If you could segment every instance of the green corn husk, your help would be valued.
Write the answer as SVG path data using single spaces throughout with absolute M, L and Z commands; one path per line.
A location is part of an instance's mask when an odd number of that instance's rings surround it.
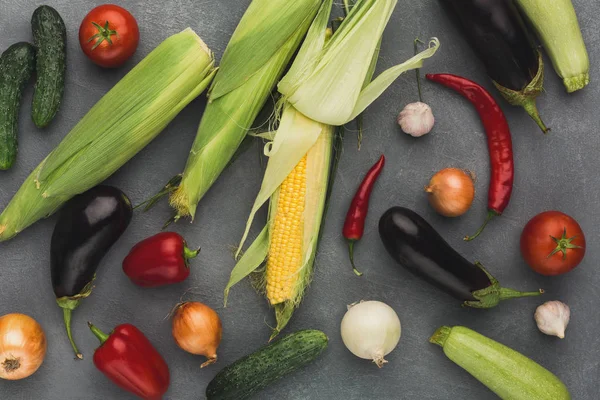
M 326 124 L 337 126 L 344 125 L 357 117 L 372 103 L 404 72 L 421 67 L 423 60 L 432 56 L 439 46 L 439 42 L 435 37 L 430 41 L 429 48 L 403 63 L 390 68 L 366 85 L 373 70 L 372 60 L 377 54 L 383 32 L 397 3 L 397 0 L 358 0 L 352 7 L 346 18 L 331 39 L 309 59 L 305 59 L 302 65 L 295 63 L 278 85 L 278 90 L 297 110 L 313 120 Z
M 321 0 L 254 0 L 242 18 L 228 45 L 210 91 L 209 102 L 203 116 L 178 189 L 171 195 L 170 202 L 177 213 L 176 219 L 187 216 L 194 218 L 198 203 L 217 179 L 233 156 L 269 97 L 273 89 L 305 35 L 321 4 Z
M 225 291 L 225 304 L 232 287 L 254 272 L 261 276 L 258 280 L 260 290 L 267 279 L 267 270 L 258 270 L 268 258 L 272 240 L 272 231 L 278 205 L 280 186 L 300 161 L 307 156 L 306 188 L 301 263 L 291 298 L 273 305 L 277 322 L 271 340 L 287 325 L 295 310 L 299 305 L 312 278 L 322 223 L 325 217 L 327 193 L 330 186 L 331 170 L 335 125 L 345 123 L 358 115 L 372 102 L 403 72 L 421 67 L 424 59 L 432 56 L 440 44 L 435 38 L 430 48 L 401 64 L 386 71 L 371 82 L 382 33 L 396 2 L 395 0 L 359 0 L 351 9 L 346 19 L 330 39 L 326 33 L 333 0 L 326 0 L 309 31 L 307 37 L 286 77 L 279 84 L 279 91 L 288 97 L 284 98 L 283 112 L 278 129 L 272 140 L 265 148 L 265 153 L 269 158 L 261 188 L 253 207 L 238 252 L 239 256 L 247 238 L 256 213 L 268 200 L 270 217 L 259 235 L 243 254 L 234 268 Z M 310 116 L 297 109 L 296 104 L 308 112 Z
M 590 83 L 590 63 L 588 53 L 583 38 L 576 13 L 571 0 L 515 0 L 535 30 L 550 58 L 557 73 L 563 80 L 564 86 L 569 93 L 582 89 Z
M 26 180 L 0 216 L 0 241 L 9 239 L 40 219 L 52 214 L 66 201 L 105 180 L 148 144 L 170 123 L 181 110 L 208 87 L 215 73 L 214 60 L 211 50 L 190 28 L 168 38 L 147 56 L 101 99 L 91 109 L 63 140 L 41 163 Z

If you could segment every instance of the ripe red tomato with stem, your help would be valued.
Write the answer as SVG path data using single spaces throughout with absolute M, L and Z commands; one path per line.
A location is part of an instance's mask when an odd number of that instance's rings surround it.
M 585 256 L 586 244 L 585 236 L 579 224 L 571 217 L 559 211 L 548 211 L 537 215 L 528 222 L 521 235 L 520 245 L 522 256 L 530 267 L 535 271 L 543 275 L 552 276 L 567 273 L 579 265 Z
M 79 32 L 79 42 L 84 53 L 95 63 L 103 67 L 112 68 L 123 65 L 136 51 L 139 41 L 139 28 L 137 22 L 131 13 L 120 6 L 105 3 L 91 10 L 82 21 Z

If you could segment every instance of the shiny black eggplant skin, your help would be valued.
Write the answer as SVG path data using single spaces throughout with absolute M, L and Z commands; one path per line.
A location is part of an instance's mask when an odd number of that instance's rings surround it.
M 379 224 L 379 233 L 385 247 L 390 255 L 400 264 L 415 274 L 456 298 L 465 301 L 476 301 L 473 292 L 490 287 L 492 283 L 484 271 L 476 265 L 468 261 L 451 247 L 437 232 L 434 228 L 419 215 L 413 211 L 403 207 L 394 207 L 387 211 L 381 218 Z
M 54 291 L 57 298 L 72 297 L 81 294 L 85 287 L 93 280 L 100 262 L 111 247 L 125 231 L 131 220 L 133 213 L 131 202 L 123 192 L 116 188 L 108 186 L 97 186 L 82 194 L 76 196 L 67 203 L 60 212 L 53 234 L 51 244 L 51 275 Z
M 444 7 L 459 26 L 467 40 L 485 66 L 489 76 L 495 81 L 504 87 L 517 91 L 524 89 L 536 75 L 539 67 L 538 55 L 533 42 L 521 17 L 512 0 L 438 0 Z

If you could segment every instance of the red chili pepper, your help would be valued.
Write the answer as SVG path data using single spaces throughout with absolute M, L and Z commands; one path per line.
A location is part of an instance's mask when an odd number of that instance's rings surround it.
M 188 278 L 190 273 L 189 266 L 189 260 L 197 256 L 200 250 L 190 250 L 186 245 L 184 238 L 179 234 L 172 232 L 163 232 L 142 241 L 134 246 L 123 262 L 123 269 L 126 275 L 136 284 L 143 287 L 156 287 L 181 282 Z
M 354 262 L 354 246 L 355 242 L 361 239 L 364 233 L 364 228 L 365 222 L 368 212 L 370 198 L 374 185 L 378 178 L 385 164 L 385 158 L 383 154 L 379 160 L 367 173 L 353 199 L 347 214 L 343 230 L 343 235 L 346 239 L 348 243 L 350 260 L 354 271 L 357 276 L 363 275 L 357 269 Z
M 488 215 L 484 223 L 474 235 L 463 239 L 469 241 L 478 237 L 492 218 L 501 215 L 509 203 L 513 188 L 514 174 L 514 165 L 512 143 L 509 126 L 505 116 L 500 107 L 488 91 L 476 83 L 465 78 L 449 74 L 426 74 L 427 79 L 441 84 L 458 92 L 470 101 L 475 107 L 485 127 L 491 164 L 491 177 L 488 195 Z
M 170 381 L 170 375 L 168 367 L 164 359 L 140 330 L 131 324 L 123 324 L 116 327 L 111 334 L 107 335 L 88 322 L 89 327 L 93 333 L 101 342 L 100 347 L 96 349 L 93 359 L 95 366 L 114 383 L 121 388 L 145 400 L 161 400 L 168 389 Z

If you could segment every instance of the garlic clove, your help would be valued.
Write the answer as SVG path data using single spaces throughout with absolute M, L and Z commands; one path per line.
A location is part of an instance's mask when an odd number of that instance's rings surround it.
M 559 337 L 561 339 L 565 337 L 565 331 L 570 320 L 570 309 L 568 305 L 559 301 L 549 301 L 539 306 L 534 314 L 534 318 L 540 331 L 545 334 Z
M 435 124 L 435 119 L 431 109 L 427 104 L 420 102 L 416 102 L 407 105 L 401 112 L 398 117 L 398 123 L 401 127 L 402 131 L 414 137 L 420 137 L 430 132 Z

